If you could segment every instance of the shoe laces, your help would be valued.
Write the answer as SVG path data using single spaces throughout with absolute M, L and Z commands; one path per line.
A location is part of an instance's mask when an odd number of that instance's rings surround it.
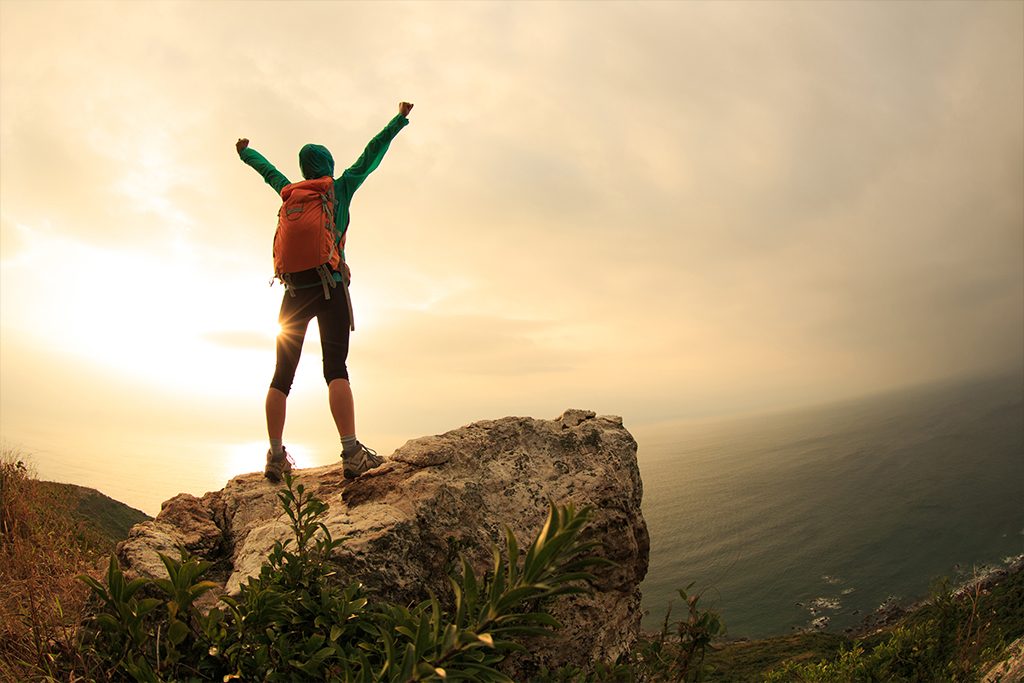
M 347 461 L 360 462 L 375 467 L 383 463 L 383 458 L 380 457 L 375 450 L 358 441 L 357 442 L 358 450 L 348 456 L 343 455 L 343 459 Z
M 284 446 L 282 446 L 282 453 L 283 457 L 290 465 L 295 466 L 295 461 L 291 455 L 289 454 Z

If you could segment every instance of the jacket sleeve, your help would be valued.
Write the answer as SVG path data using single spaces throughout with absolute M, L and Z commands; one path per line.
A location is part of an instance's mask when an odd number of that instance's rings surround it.
M 346 192 L 350 198 L 370 173 L 377 168 L 388 149 L 391 141 L 410 121 L 399 113 L 369 143 L 362 154 L 356 162 L 344 171 L 340 179 L 345 186 Z
M 291 182 L 264 157 L 259 153 L 251 148 L 247 147 L 239 155 L 241 160 L 258 172 L 263 178 L 266 183 L 280 196 L 281 190 Z

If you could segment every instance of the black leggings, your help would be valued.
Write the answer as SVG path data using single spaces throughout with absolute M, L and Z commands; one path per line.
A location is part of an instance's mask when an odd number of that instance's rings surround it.
M 350 321 L 347 300 L 341 287 L 334 288 L 330 299 L 325 299 L 323 289 L 318 286 L 295 290 L 296 297 L 285 291 L 279 316 L 281 330 L 276 342 L 276 367 L 271 386 L 288 395 L 295 376 L 308 323 L 313 317 L 317 318 L 323 354 L 323 373 L 328 384 L 335 379 L 349 379 L 346 364 L 349 345 Z

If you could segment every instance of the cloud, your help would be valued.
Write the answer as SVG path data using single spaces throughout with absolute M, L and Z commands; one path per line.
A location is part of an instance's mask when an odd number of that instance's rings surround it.
M 418 106 L 379 170 L 355 197 L 350 245 L 359 330 L 352 344 L 378 380 L 396 388 L 406 377 L 459 378 L 469 394 L 498 379 L 525 398 L 543 382 L 553 394 L 639 396 L 689 408 L 707 400 L 776 402 L 779 396 L 825 396 L 1019 359 L 1024 287 L 1022 263 L 1024 157 L 1021 6 L 1012 4 L 831 3 L 820 5 L 746 3 L 456 4 L 331 4 L 246 6 L 242 23 L 234 6 L 212 4 L 197 22 L 192 5 L 135 6 L 64 3 L 56 7 L 3 4 L 0 223 L 5 271 L 26 254 L 43 254 L 26 235 L 48 233 L 114 258 L 148 259 L 153 271 L 187 284 L 157 287 L 156 301 L 187 299 L 198 316 L 174 318 L 203 326 L 195 338 L 224 352 L 258 347 L 274 320 L 280 290 L 265 291 L 277 198 L 234 154 L 233 141 L 244 134 L 286 174 L 296 175 L 296 150 L 311 139 L 329 145 L 341 166 L 352 161 L 405 97 Z M 40 293 L 37 305 L 5 306 L 4 328 L 23 330 L 53 303 Z
M 376 326 L 367 340 L 359 340 L 361 357 L 369 363 L 378 363 L 398 373 L 419 373 L 431 376 L 446 375 L 465 375 L 493 377 L 545 375 L 572 372 L 577 361 L 588 353 L 586 349 L 559 347 L 557 342 L 561 334 L 559 323 L 531 320 L 518 320 L 492 315 L 447 315 L 442 313 L 404 311 Z

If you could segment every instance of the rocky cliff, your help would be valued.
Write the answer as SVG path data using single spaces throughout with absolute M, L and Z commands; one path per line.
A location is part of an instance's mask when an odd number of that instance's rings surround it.
M 449 591 L 446 579 L 453 558 L 462 553 L 473 561 L 480 576 L 489 565 L 491 544 L 504 541 L 503 525 L 508 525 L 524 546 L 537 533 L 545 518 L 549 500 L 594 508 L 587 536 L 601 541 L 601 554 L 617 564 L 595 570 L 594 593 L 561 598 L 552 611 L 563 626 L 557 637 L 532 645 L 530 654 L 512 663 L 519 678 L 539 667 L 613 659 L 634 641 L 640 626 L 640 583 L 648 568 L 649 536 L 641 511 L 642 486 L 636 459 L 636 443 L 619 418 L 571 409 L 555 420 L 512 418 L 478 422 L 444 434 L 412 440 L 393 453 L 384 465 L 349 483 L 343 478 L 341 464 L 296 471 L 296 478 L 331 507 L 324 521 L 334 538 L 348 538 L 334 558 L 343 573 L 357 578 L 384 598 L 405 604 L 426 598 L 428 588 L 441 596 Z M 119 550 L 120 561 L 129 573 L 160 577 L 166 575 L 156 553 L 176 554 L 179 546 L 214 563 L 224 593 L 235 593 L 248 576 L 255 575 L 276 540 L 288 539 L 290 531 L 275 494 L 280 487 L 269 484 L 259 472 L 235 477 L 224 488 L 199 498 L 183 493 L 165 502 L 156 519 L 135 526 Z

